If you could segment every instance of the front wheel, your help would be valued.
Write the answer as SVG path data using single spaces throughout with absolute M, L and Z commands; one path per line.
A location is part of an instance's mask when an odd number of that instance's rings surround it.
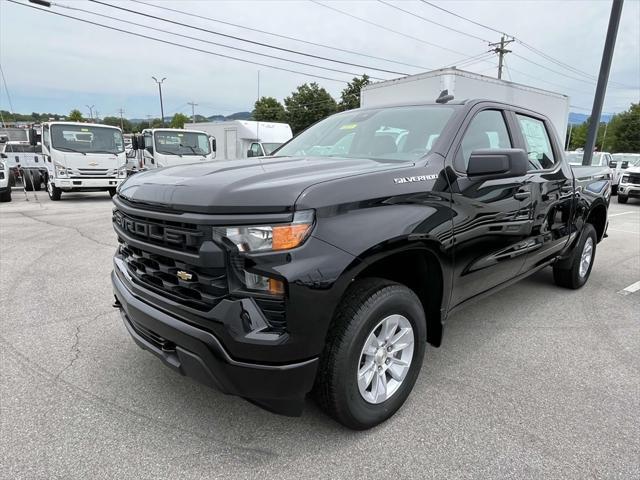
M 407 287 L 387 280 L 370 278 L 358 281 L 352 285 L 338 308 L 320 364 L 314 392 L 320 406 L 332 417 L 347 427 L 358 430 L 368 429 L 388 419 L 402 406 L 413 388 L 422 364 L 426 342 L 426 322 L 423 307 L 417 296 Z
M 62 190 L 54 185 L 51 181 L 51 179 L 48 179 L 47 184 L 47 190 L 49 198 L 53 201 L 59 201 L 61 197 Z
M 12 199 L 11 194 L 11 189 L 9 186 L 6 191 L 0 194 L 0 202 L 11 202 Z
M 116 188 L 109 188 L 108 191 L 108 193 L 111 198 L 115 196 L 116 194 Z
M 554 282 L 558 285 L 566 288 L 575 289 L 581 288 L 587 281 L 590 275 L 594 262 L 596 250 L 597 237 L 595 229 L 592 224 L 586 223 L 583 229 L 583 232 L 569 260 L 554 264 L 553 269 Z
M 617 198 L 618 203 L 625 204 L 627 203 L 628 199 L 628 197 L 624 195 L 619 194 Z

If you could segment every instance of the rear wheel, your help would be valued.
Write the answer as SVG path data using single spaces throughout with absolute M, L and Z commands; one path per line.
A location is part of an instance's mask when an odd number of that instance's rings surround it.
M 47 184 L 47 190 L 49 198 L 53 201 L 57 201 L 60 200 L 61 196 L 62 190 L 54 185 L 51 181 L 51 179 L 48 179 Z
M 567 288 L 574 289 L 581 288 L 587 281 L 590 275 L 595 257 L 596 249 L 597 237 L 595 229 L 592 224 L 587 223 L 584 227 L 581 237 L 570 259 L 560 263 L 554 264 L 553 269 L 554 280 L 557 285 Z
M 320 364 L 314 391 L 319 405 L 332 417 L 349 428 L 360 430 L 370 428 L 388 419 L 402 406 L 413 388 L 422 364 L 426 341 L 426 321 L 421 302 L 410 289 L 402 285 L 382 279 L 363 279 L 353 284 L 338 308 Z
M 612 195 L 616 195 L 618 191 L 618 185 L 612 185 Z
M 619 194 L 617 198 L 618 203 L 625 204 L 626 204 L 628 200 L 628 196 Z
M 32 175 L 33 189 L 33 190 L 37 191 L 41 191 L 42 181 L 42 177 L 40 173 L 35 173 Z

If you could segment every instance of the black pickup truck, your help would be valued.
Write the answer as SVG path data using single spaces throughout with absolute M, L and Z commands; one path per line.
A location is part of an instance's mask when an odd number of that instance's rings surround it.
M 133 340 L 176 371 L 230 394 L 241 396 L 271 411 L 291 415 L 299 414 L 310 391 L 328 414 L 352 429 L 367 429 L 391 417 L 409 396 L 422 365 L 426 342 L 440 347 L 446 318 L 451 312 L 549 266 L 558 286 L 575 289 L 584 285 L 592 270 L 597 244 L 605 237 L 611 180 L 584 169 L 578 179 L 563 158 L 563 149 L 548 119 L 530 110 L 485 100 L 466 101 L 351 110 L 324 119 L 282 146 L 272 157 L 188 165 L 145 172 L 126 179 L 114 199 L 113 224 L 119 240 L 112 277 L 116 305 Z

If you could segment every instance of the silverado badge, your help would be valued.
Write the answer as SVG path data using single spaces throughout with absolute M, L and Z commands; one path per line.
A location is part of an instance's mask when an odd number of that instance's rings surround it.
M 193 275 L 187 272 L 183 271 L 177 271 L 176 275 L 182 280 L 184 281 L 188 281 L 192 279 L 193 277 Z
M 92 166 L 96 166 L 99 164 L 96 162 L 90 162 L 89 165 Z

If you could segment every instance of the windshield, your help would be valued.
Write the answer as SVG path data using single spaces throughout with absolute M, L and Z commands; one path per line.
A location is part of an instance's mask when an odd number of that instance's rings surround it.
M 334 115 L 309 128 L 277 151 L 276 156 L 295 156 L 299 155 L 329 157 L 360 158 L 370 158 L 379 160 L 402 161 L 414 160 L 423 156 L 430 150 L 454 111 L 454 106 L 412 106 L 350 111 Z
M 265 155 L 271 155 L 273 151 L 280 147 L 283 143 L 262 143 L 263 148 L 265 152 Z
M 622 162 L 624 169 L 625 162 L 628 167 L 636 167 L 640 166 L 640 154 L 614 154 L 613 157 L 616 162 Z
M 51 138 L 52 148 L 66 152 L 91 153 L 99 153 L 116 154 L 124 151 L 124 144 L 122 133 L 118 129 L 104 127 L 77 125 L 65 125 L 55 124 L 51 126 Z
M 159 131 L 155 132 L 155 147 L 157 152 L 170 155 L 206 155 L 210 153 L 210 145 L 208 136 L 203 133 L 180 131 L 169 131 Z

